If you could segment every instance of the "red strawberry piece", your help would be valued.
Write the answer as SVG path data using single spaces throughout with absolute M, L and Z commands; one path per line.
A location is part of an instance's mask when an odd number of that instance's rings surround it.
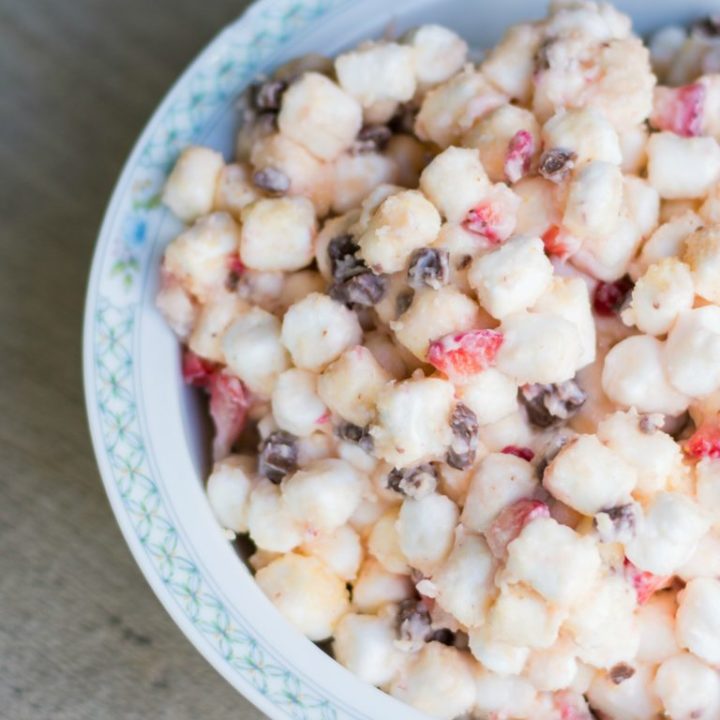
M 514 455 L 529 462 L 534 458 L 535 453 L 530 448 L 512 445 L 508 445 L 500 451 L 505 454 L 509 454 Z
M 535 148 L 533 136 L 526 130 L 519 130 L 510 140 L 504 163 L 504 171 L 507 178 L 511 183 L 516 182 L 529 172 L 533 153 Z
M 697 429 L 686 442 L 684 447 L 685 453 L 694 458 L 700 459 L 705 458 L 720 459 L 720 425 L 714 424 L 704 424 Z
M 695 83 L 675 88 L 660 87 L 656 89 L 653 111 L 650 120 L 651 125 L 658 130 L 670 131 L 684 137 L 699 136 L 702 132 L 703 110 L 706 94 L 706 86 L 700 83 Z
M 481 372 L 491 366 L 503 341 L 503 334 L 499 331 L 488 329 L 477 329 L 462 332 L 449 334 L 431 342 L 427 355 L 428 362 L 436 368 L 450 377 L 459 376 L 468 376 Z
M 494 556 L 498 558 L 504 557 L 508 546 L 521 532 L 528 523 L 539 518 L 550 518 L 550 512 L 548 506 L 541 501 L 529 499 L 522 499 L 503 509 L 491 524 L 485 534 L 488 545 Z
M 218 367 L 216 363 L 201 357 L 196 354 L 189 349 L 185 349 L 182 359 L 182 373 L 185 383 L 197 387 L 208 388 L 212 375 Z
M 668 586 L 672 579 L 672 576 L 661 576 L 645 571 L 640 570 L 627 558 L 624 559 L 623 570 L 626 578 L 630 581 L 636 592 L 638 604 L 642 605 L 657 591 Z
M 240 258 L 238 253 L 233 253 L 228 256 L 227 265 L 228 263 L 228 269 L 235 274 L 240 275 L 244 272 L 246 268 Z
M 601 316 L 611 317 L 618 313 L 634 286 L 633 282 L 627 275 L 622 278 L 612 283 L 599 281 L 596 286 L 593 295 L 593 307 L 596 313 Z
M 249 394 L 240 379 L 224 371 L 216 371 L 211 377 L 209 384 L 210 400 L 210 412 L 215 428 L 215 435 L 213 443 L 213 455 L 215 460 L 220 459 L 228 455 L 233 444 L 237 439 L 244 428 L 248 409 L 250 404 Z
M 461 224 L 463 228 L 469 232 L 485 237 L 491 245 L 499 245 L 503 242 L 504 238 L 500 231 L 501 219 L 496 209 L 491 203 L 487 202 L 478 205 L 470 210 Z

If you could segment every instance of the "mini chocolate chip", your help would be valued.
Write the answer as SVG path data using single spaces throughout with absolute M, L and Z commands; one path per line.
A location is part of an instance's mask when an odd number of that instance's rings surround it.
M 392 136 L 392 132 L 387 125 L 374 124 L 376 125 L 365 125 L 359 132 L 351 148 L 351 152 L 358 154 L 382 151 L 387 145 Z
M 352 235 L 344 234 L 334 238 L 329 242 L 327 251 L 330 262 L 331 271 L 333 278 L 337 282 L 342 282 L 353 276 L 366 271 L 367 267 L 364 262 L 356 256 L 359 249 L 359 244 L 355 243 Z
M 392 132 L 413 135 L 416 118 L 419 108 L 411 103 L 403 103 L 398 109 L 389 122 L 389 126 Z
M 565 180 L 574 166 L 574 162 L 577 156 L 573 151 L 561 148 L 553 148 L 544 152 L 541 156 L 539 164 L 539 172 L 542 176 L 551 181 L 557 183 Z
M 562 383 L 545 385 L 539 384 L 531 384 L 520 387 L 519 398 L 526 409 L 529 421 L 538 427 L 544 428 L 568 419 L 577 412 L 586 400 L 587 395 L 574 380 L 569 380 Z
M 404 290 L 397 294 L 395 303 L 396 307 L 396 316 L 399 317 L 407 311 L 412 303 L 414 298 L 415 292 L 412 288 Z
M 447 628 L 443 628 L 432 632 L 428 641 L 438 642 L 444 645 L 450 646 L 454 646 L 456 638 L 456 636 L 454 632 Z
M 540 460 L 536 466 L 536 474 L 539 480 L 543 480 L 544 473 L 547 467 L 557 456 L 562 449 L 573 437 L 558 433 L 552 437 L 543 450 L 543 454 Z
M 279 484 L 285 476 L 295 471 L 298 466 L 298 455 L 297 438 L 293 435 L 284 431 L 273 431 L 261 444 L 259 450 L 259 463 L 258 470 L 261 475 L 266 477 L 275 484 Z
M 609 676 L 612 682 L 616 685 L 618 685 L 630 678 L 635 674 L 635 669 L 629 665 L 621 662 L 613 666 L 609 671 Z
M 271 166 L 269 166 L 256 171 L 253 175 L 253 184 L 260 189 L 276 195 L 283 195 L 290 189 L 290 181 L 287 175 L 283 171 Z
M 411 287 L 418 288 L 428 286 L 434 289 L 438 289 L 449 281 L 449 255 L 447 251 L 433 248 L 421 248 L 411 253 L 408 272 L 408 282 Z
M 335 430 L 336 435 L 343 440 L 356 444 L 368 453 L 372 452 L 374 443 L 367 426 L 363 427 L 347 422 L 339 425 Z
M 434 491 L 437 485 L 437 474 L 435 468 L 430 464 L 422 464 L 413 468 L 407 468 L 401 469 L 393 468 L 388 475 L 386 479 L 386 484 L 388 488 L 402 495 L 417 499 L 425 496 Z
M 535 53 L 533 61 L 535 74 L 548 70 L 550 68 L 549 53 L 550 47 L 555 43 L 554 39 L 549 38 L 542 42 Z
M 375 274 L 369 270 L 355 274 L 343 281 L 334 283 L 329 290 L 329 295 L 334 299 L 345 304 L 372 307 L 380 301 L 386 292 L 388 280 L 385 276 Z
M 457 469 L 464 469 L 470 466 L 475 460 L 478 444 L 478 435 L 479 425 L 476 414 L 467 406 L 462 403 L 457 403 L 450 419 L 450 425 L 453 435 L 451 445 L 446 457 L 447 464 Z
M 257 84 L 252 87 L 252 102 L 254 107 L 261 111 L 270 111 L 275 112 L 279 111 L 283 94 L 287 88 L 287 83 L 281 80 L 273 79 L 268 80 Z
M 431 620 L 428 608 L 425 602 L 414 598 L 402 601 L 399 605 L 396 621 L 398 637 L 401 641 L 411 643 L 416 646 L 420 646 L 431 639 L 434 632 L 431 626 Z
M 720 36 L 720 15 L 712 15 L 695 21 L 690 28 L 690 32 L 701 37 L 710 38 L 714 38 Z
M 633 503 L 629 503 L 604 510 L 596 515 L 593 522 L 595 528 L 598 532 L 602 542 L 628 542 L 635 536 L 639 515 L 638 506 Z M 607 522 L 600 516 L 606 516 L 612 526 L 609 529 Z
M 467 268 L 471 264 L 472 260 L 472 255 L 463 255 L 458 262 L 456 266 L 458 270 L 463 270 Z

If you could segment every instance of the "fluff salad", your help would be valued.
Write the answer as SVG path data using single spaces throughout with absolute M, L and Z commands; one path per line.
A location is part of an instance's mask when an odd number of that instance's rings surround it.
M 187 226 L 166 248 L 157 305 L 182 343 L 184 380 L 206 390 L 215 431 L 207 499 L 229 536 L 248 535 L 256 550 L 249 560 L 260 588 L 287 619 L 312 641 L 331 641 L 335 658 L 359 677 L 435 718 L 513 719 L 718 720 L 720 710 L 720 19 L 663 29 L 646 44 L 632 32 L 630 19 L 609 5 L 575 0 L 553 3 L 545 20 L 515 25 L 475 64 L 462 37 L 439 25 L 424 25 L 395 40 L 367 41 L 333 59 L 309 55 L 285 65 L 247 90 L 234 159 L 200 145 L 184 149 L 167 181 L 163 201 Z

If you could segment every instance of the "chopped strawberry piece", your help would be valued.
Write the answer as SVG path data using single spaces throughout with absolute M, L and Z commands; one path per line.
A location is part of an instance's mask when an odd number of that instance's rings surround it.
M 498 245 L 502 243 L 502 239 L 498 233 L 497 227 L 500 222 L 497 212 L 491 204 L 480 204 L 469 211 L 465 219 L 463 220 L 462 225 L 467 231 L 484 236 L 492 245 Z
M 491 366 L 503 341 L 503 334 L 499 331 L 488 329 L 479 329 L 449 334 L 431 342 L 427 355 L 428 362 L 436 368 L 450 377 L 467 376 L 479 373 Z
M 630 581 L 636 592 L 638 604 L 642 605 L 657 591 L 668 586 L 672 580 L 672 576 L 660 576 L 646 571 L 642 571 L 638 568 L 627 558 L 624 559 L 623 570 L 626 578 Z
M 216 371 L 211 377 L 209 384 L 210 400 L 210 412 L 215 428 L 215 435 L 213 443 L 213 454 L 215 460 L 220 459 L 228 455 L 232 446 L 243 430 L 250 402 L 249 394 L 240 379 L 224 371 Z
M 199 356 L 187 348 L 183 353 L 182 364 L 182 373 L 185 383 L 191 385 L 204 388 L 208 387 L 212 376 L 215 372 L 218 366 L 213 362 Z
M 596 286 L 593 295 L 593 308 L 598 315 L 610 317 L 618 313 L 634 286 L 633 282 L 627 275 L 622 278 L 612 283 L 599 281 Z
M 561 231 L 560 227 L 556 225 L 551 225 L 543 234 L 541 237 L 545 248 L 545 252 L 550 255 L 564 256 L 567 252 L 567 246 L 562 242 Z
M 568 690 L 554 692 L 553 699 L 553 703 L 559 714 L 558 720 L 594 720 L 594 716 L 589 707 L 586 700 L 581 694 Z
M 686 442 L 684 447 L 685 453 L 692 457 L 699 459 L 703 458 L 720 459 L 720 425 L 716 424 L 704 424 L 697 429 Z
M 655 90 L 653 111 L 650 118 L 651 125 L 658 130 L 670 131 L 684 137 L 690 137 L 702 135 L 703 110 L 706 94 L 706 87 L 700 82 L 675 88 L 659 87 Z
M 228 268 L 230 272 L 234 273 L 239 276 L 244 272 L 246 268 L 240 258 L 238 253 L 233 253 L 228 256 Z
M 535 148 L 534 137 L 526 130 L 519 130 L 510 140 L 504 163 L 504 171 L 507 178 L 511 183 L 517 182 L 519 180 L 529 172 L 533 153 Z
M 535 454 L 534 451 L 527 447 L 516 446 L 514 445 L 509 445 L 502 449 L 501 453 L 514 455 L 529 462 L 533 459 Z
M 541 501 L 529 499 L 522 499 L 503 509 L 491 524 L 485 533 L 488 546 L 495 557 L 500 558 L 505 556 L 507 547 L 521 532 L 528 523 L 536 519 L 550 517 L 549 507 Z

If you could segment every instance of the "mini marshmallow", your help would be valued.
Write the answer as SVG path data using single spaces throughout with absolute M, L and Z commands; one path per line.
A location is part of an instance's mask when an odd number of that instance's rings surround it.
M 432 582 L 436 589 L 436 603 L 464 625 L 470 627 L 481 625 L 484 621 L 489 603 L 495 591 L 494 585 L 495 561 L 485 541 L 479 536 L 464 532 L 458 531 L 453 549 L 447 559 L 432 576 Z
M 261 479 L 253 490 L 250 499 L 247 522 L 251 539 L 259 549 L 271 552 L 284 553 L 289 552 L 302 543 L 302 534 L 300 525 L 295 518 L 289 511 L 285 504 L 279 487 L 268 480 Z
M 669 257 L 680 255 L 682 251 L 684 239 L 693 232 L 702 226 L 702 220 L 693 210 L 685 210 L 659 226 L 653 233 L 644 245 L 640 255 L 640 265 L 646 269 L 652 264 Z
M 701 297 L 715 304 L 720 303 L 720 227 L 709 227 L 697 231 L 685 238 L 681 259 L 690 269 L 696 293 Z
M 622 156 L 618 132 L 602 113 L 590 107 L 573 110 L 561 110 L 548 120 L 542 128 L 542 136 L 543 146 L 547 149 L 561 149 L 575 153 L 574 163 L 578 166 L 597 161 L 619 165 L 622 161 Z
M 530 652 L 529 648 L 517 646 L 502 642 L 493 640 L 486 625 L 469 629 L 469 648 L 471 653 L 481 664 L 485 668 L 493 673 L 504 676 L 515 676 L 521 673 L 528 659 Z
M 472 477 L 462 515 L 462 522 L 467 528 L 480 532 L 485 532 L 500 511 L 518 500 L 531 497 L 537 488 L 538 482 L 532 465 L 525 460 L 510 454 L 498 453 L 491 453 L 483 459 Z
M 248 305 L 236 295 L 225 291 L 223 288 L 201 307 L 195 318 L 194 326 L 188 338 L 188 348 L 197 355 L 213 362 L 221 363 L 226 361 L 223 345 L 223 335 L 230 324 L 237 318 L 248 312 Z
M 593 161 L 580 169 L 570 182 L 563 222 L 568 231 L 580 237 L 591 236 L 603 236 L 612 232 L 620 212 L 622 200 L 622 174 L 617 165 L 607 162 Z
M 691 308 L 694 300 L 693 278 L 687 265 L 674 258 L 665 258 L 649 267 L 637 281 L 633 289 L 630 304 L 621 314 L 623 322 L 628 325 L 636 325 L 641 332 L 653 335 L 662 335 L 667 333 L 680 313 Z
M 374 439 L 376 456 L 399 468 L 408 467 L 441 457 L 450 445 L 452 434 L 448 423 L 454 402 L 454 390 L 452 384 L 438 378 L 417 378 L 386 386 L 379 395 L 377 401 L 377 424 L 370 429 Z
M 482 372 L 471 376 L 458 389 L 459 397 L 475 414 L 480 425 L 484 425 L 494 423 L 506 417 L 518 409 L 517 395 L 518 387 L 516 382 L 494 368 L 488 368 Z
M 327 421 L 327 407 L 319 397 L 317 389 L 317 375 L 308 371 L 292 368 L 279 375 L 272 393 L 272 412 L 279 428 L 298 436 L 307 436 L 320 429 Z
M 281 342 L 280 335 L 280 323 L 277 318 L 264 310 L 255 307 L 243 314 L 229 326 L 222 337 L 222 348 L 229 369 L 241 379 L 254 392 L 267 396 L 271 394 L 278 376 L 290 366 L 287 353 Z
M 382 686 L 392 681 L 400 669 L 404 656 L 394 645 L 396 634 L 394 619 L 390 613 L 372 614 L 368 615 L 348 613 L 338 623 L 335 629 L 333 644 L 333 654 L 339 662 L 362 680 L 376 686 Z
M 593 435 L 580 435 L 565 446 L 547 468 L 543 476 L 543 484 L 555 497 L 574 509 L 586 515 L 593 515 L 604 509 L 611 508 L 627 503 L 637 482 L 637 471 L 620 456 L 604 445 Z
M 228 262 L 231 255 L 237 251 L 240 238 L 240 229 L 228 213 L 218 212 L 202 217 L 191 227 L 179 235 L 167 247 L 164 257 L 164 269 L 201 302 L 205 302 L 216 289 L 223 286 L 229 272 Z
M 689 400 L 671 385 L 667 376 L 663 359 L 665 345 L 655 338 L 647 335 L 637 335 L 622 340 L 610 350 L 605 358 L 602 373 L 602 387 L 609 399 L 624 407 L 635 407 L 639 412 L 652 413 L 658 412 L 675 416 L 687 408 Z
M 654 682 L 654 688 L 662 703 L 666 713 L 672 718 L 693 718 L 693 720 L 712 720 L 720 715 L 720 677 L 716 671 L 689 653 L 681 653 L 663 662 L 658 668 Z
M 709 528 L 710 523 L 703 509 L 693 500 L 682 494 L 674 492 L 660 492 L 654 496 L 638 529 L 636 537 L 626 544 L 626 554 L 630 561 L 641 570 L 658 575 L 670 575 L 677 571 L 692 555 L 699 541 Z
M 659 132 L 651 135 L 647 145 L 648 159 L 648 179 L 663 199 L 688 198 L 699 198 L 706 194 L 712 185 L 720 179 L 720 146 L 712 137 L 682 137 L 670 132 Z
M 573 642 L 562 636 L 548 649 L 535 649 L 529 656 L 524 672 L 528 680 L 538 691 L 549 692 L 564 689 L 572 684 L 578 672 L 578 664 L 576 656 L 576 648 Z
M 311 262 L 314 254 L 313 244 L 316 233 L 315 209 L 309 199 L 302 197 L 288 197 L 260 200 L 244 208 L 242 215 L 243 222 L 240 241 L 240 258 L 247 267 L 258 270 L 269 271 L 281 270 L 286 271 L 298 270 Z
M 700 460 L 695 467 L 696 481 L 696 491 L 698 500 L 701 505 L 710 515 L 716 525 L 720 523 L 720 462 L 713 458 L 707 457 Z
M 654 667 L 644 664 L 640 664 L 633 662 L 631 666 L 633 674 L 618 684 L 613 681 L 610 673 L 598 673 L 594 678 L 587 694 L 588 699 L 594 709 L 601 712 L 608 717 L 619 718 L 626 720 L 653 720 L 661 715 L 662 705 L 653 687 Z
M 679 603 L 676 619 L 676 633 L 681 646 L 709 664 L 717 666 L 720 662 L 720 581 L 709 577 L 690 580 L 678 596 Z
M 351 145 L 362 125 L 362 108 L 355 98 L 338 87 L 332 80 L 321 74 L 313 72 L 306 72 L 283 93 L 281 109 L 278 118 L 278 126 L 281 133 L 307 148 L 313 154 L 323 160 L 332 160 Z
M 498 369 L 516 380 L 519 384 L 532 383 L 551 383 L 562 382 L 573 377 L 580 366 L 581 346 L 579 334 L 574 325 L 558 316 L 546 313 L 527 312 L 509 315 L 505 317 L 499 329 L 503 334 L 504 339 L 496 358 L 496 365 Z
M 409 564 L 427 575 L 431 575 L 444 561 L 452 548 L 455 528 L 459 513 L 457 506 L 448 498 L 435 492 L 418 499 L 408 498 L 403 502 L 396 526 L 400 547 Z
M 362 331 L 356 315 L 342 304 L 321 293 L 312 293 L 290 307 L 283 318 L 281 334 L 281 339 L 297 367 L 317 372 L 341 355 L 345 349 L 361 343 Z
M 252 184 L 252 170 L 248 164 L 244 163 L 226 165 L 219 174 L 213 202 L 213 210 L 229 212 L 235 219 L 240 220 L 243 208 L 258 199 L 259 195 L 257 188 Z
M 375 558 L 367 557 L 362 565 L 356 581 L 353 585 L 352 597 L 353 605 L 361 612 L 376 612 L 381 608 L 389 603 L 398 603 L 413 596 L 414 592 L 414 587 L 409 576 L 388 572 Z
M 333 192 L 332 209 L 335 213 L 344 213 L 356 208 L 367 195 L 379 185 L 396 182 L 400 179 L 396 163 L 390 158 L 377 153 L 362 153 L 358 154 L 346 153 L 338 157 L 334 164 L 332 174 L 332 188 Z
M 302 545 L 300 549 L 302 553 L 318 558 L 333 572 L 346 581 L 351 581 L 355 579 L 362 561 L 364 552 L 358 533 L 347 525 L 342 525 L 329 534 L 321 535 Z
M 518 236 L 511 239 L 498 249 L 480 256 L 473 261 L 469 269 L 468 278 L 471 285 L 476 291 L 481 304 L 495 318 L 502 319 L 507 316 L 527 309 L 533 305 L 548 288 L 553 274 L 553 268 L 545 254 L 542 241 L 538 238 Z
M 470 664 L 462 652 L 437 642 L 430 642 L 411 658 L 391 685 L 389 691 L 391 695 L 407 703 L 419 711 L 441 720 L 452 720 L 472 709 L 476 697 L 475 684 Z
M 250 494 L 254 484 L 253 476 L 256 468 L 256 461 L 254 457 L 245 455 L 230 455 L 215 464 L 207 482 L 206 490 L 209 502 L 214 514 L 222 526 L 237 533 L 243 533 L 248 532 L 248 515 Z
M 404 38 L 404 42 L 410 45 L 414 51 L 414 67 L 417 80 L 422 87 L 446 81 L 463 67 L 468 50 L 466 42 L 459 36 L 447 28 L 436 24 L 428 24 L 415 29 Z
M 490 184 L 478 151 L 470 148 L 449 147 L 434 158 L 423 171 L 420 177 L 420 188 L 446 219 L 455 222 L 463 220 L 469 210 L 479 203 L 488 193 Z
M 342 460 L 329 458 L 313 462 L 303 469 L 298 471 L 283 481 L 282 492 L 285 507 L 306 529 L 312 536 L 316 533 L 331 533 L 348 521 L 359 504 L 365 487 L 362 476 L 351 466 Z
M 177 217 L 186 222 L 192 221 L 211 211 L 219 176 L 224 166 L 223 156 L 216 151 L 206 147 L 190 146 L 182 152 L 168 178 L 163 193 L 163 202 Z
M 270 563 L 256 573 L 255 579 L 260 588 L 288 621 L 310 639 L 317 642 L 326 639 L 332 635 L 335 625 L 349 608 L 349 600 L 345 582 L 330 571 L 325 565 L 315 558 L 290 553 Z
M 519 718 L 531 718 L 536 698 L 536 692 L 528 681 L 516 675 L 500 675 L 478 665 L 475 675 L 477 694 L 476 708 L 479 712 L 489 716 L 498 713 L 506 713 Z
M 639 662 L 656 665 L 680 652 L 680 648 L 675 635 L 675 616 L 677 608 L 674 593 L 668 592 L 654 594 L 642 605 L 638 607 L 636 614 L 640 635 L 640 641 L 636 657 Z
M 716 306 L 706 306 L 681 313 L 669 334 L 664 350 L 663 358 L 669 380 L 678 391 L 693 397 L 708 395 L 720 388 L 720 309 Z
M 417 190 L 406 190 L 387 197 L 380 205 L 373 215 L 367 227 L 357 239 L 360 249 L 359 254 L 375 271 L 384 273 L 395 272 L 403 269 L 412 251 L 432 243 L 440 230 L 440 216 L 434 206 Z
M 379 561 L 388 572 L 400 574 L 409 574 L 410 569 L 401 547 L 397 526 L 399 512 L 396 508 L 389 511 L 374 524 L 368 538 L 367 543 L 369 553 Z
M 318 381 L 318 394 L 331 410 L 346 420 L 362 427 L 370 423 L 375 413 L 375 402 L 380 391 L 391 379 L 390 375 L 385 371 L 366 347 L 359 345 L 347 350 L 324 370 Z
M 479 317 L 479 308 L 473 300 L 452 286 L 446 286 L 436 290 L 425 288 L 416 291 L 409 308 L 391 326 L 398 341 L 422 361 L 426 360 L 429 346 L 432 341 L 452 333 L 477 328 Z
M 597 577 L 601 563 L 596 544 L 592 538 L 580 536 L 571 529 L 561 525 L 551 518 L 538 518 L 525 525 L 519 536 L 508 545 L 508 559 L 505 571 L 508 581 L 524 582 L 550 602 L 562 606 L 572 605 L 590 590 Z

